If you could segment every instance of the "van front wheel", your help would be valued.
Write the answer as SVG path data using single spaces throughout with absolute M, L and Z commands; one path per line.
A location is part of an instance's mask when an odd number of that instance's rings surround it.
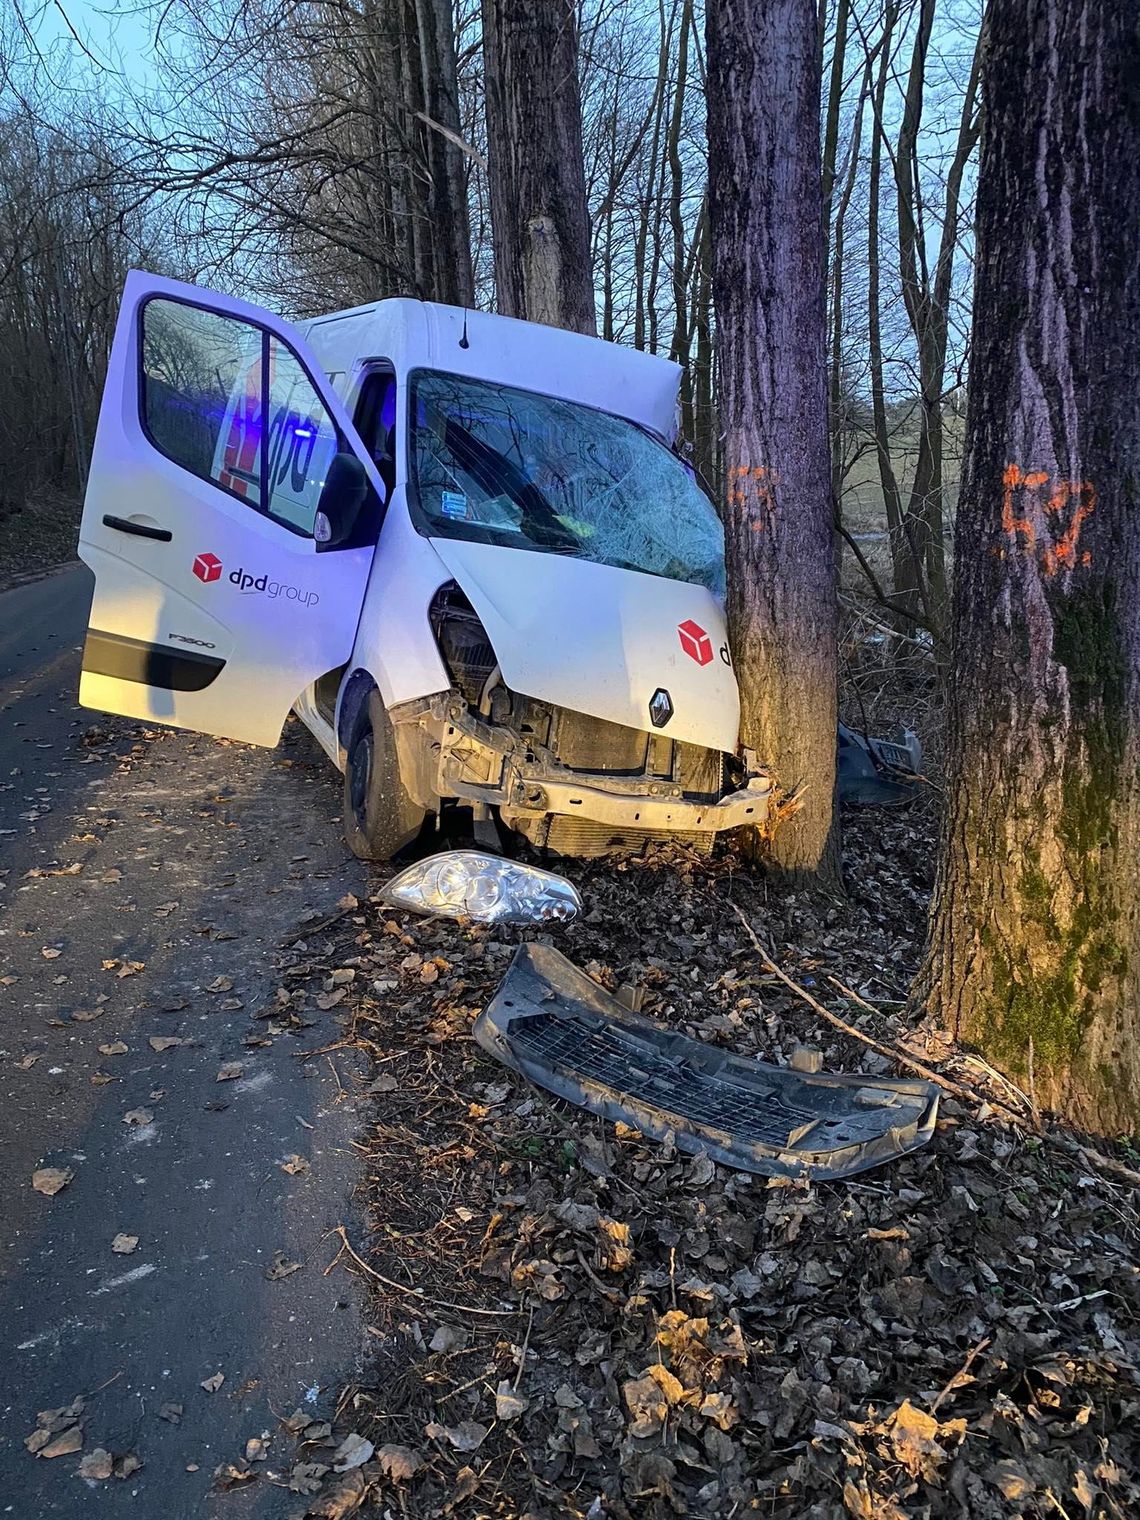
M 373 688 L 357 715 L 348 744 L 343 793 L 344 828 L 347 844 L 360 860 L 388 861 L 414 841 L 422 828 L 426 811 L 409 797 L 401 782 L 393 727 L 378 691 Z

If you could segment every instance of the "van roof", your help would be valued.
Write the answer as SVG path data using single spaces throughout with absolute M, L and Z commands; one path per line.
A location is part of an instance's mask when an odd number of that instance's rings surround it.
M 672 443 L 677 431 L 677 399 L 681 370 L 675 362 L 593 337 L 494 314 L 402 297 L 398 297 L 313 318 L 307 328 L 308 341 L 327 370 L 351 371 L 368 359 L 383 358 L 394 364 L 398 377 L 418 368 L 430 368 L 574 400 L 640 423 Z

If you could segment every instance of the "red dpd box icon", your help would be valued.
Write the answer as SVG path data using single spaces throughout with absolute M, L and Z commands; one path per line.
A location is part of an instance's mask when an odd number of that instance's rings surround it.
M 219 579 L 223 568 L 220 559 L 214 554 L 208 552 L 197 555 L 193 564 L 193 572 L 195 576 L 205 583 L 210 583 Z
M 679 624 L 677 629 L 682 649 L 702 668 L 713 660 L 713 651 L 711 642 L 705 630 L 691 618 Z

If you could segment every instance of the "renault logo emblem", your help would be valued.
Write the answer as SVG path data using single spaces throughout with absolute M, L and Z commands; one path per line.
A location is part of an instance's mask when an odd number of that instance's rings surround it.
M 670 695 L 665 688 L 657 688 L 649 702 L 649 713 L 652 725 L 657 728 L 663 728 L 669 721 L 675 712 Z

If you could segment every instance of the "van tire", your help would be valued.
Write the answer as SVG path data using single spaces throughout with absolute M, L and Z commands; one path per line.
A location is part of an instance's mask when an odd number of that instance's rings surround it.
M 388 861 L 416 840 L 421 830 L 427 812 L 409 797 L 401 781 L 393 726 L 379 693 L 374 687 L 358 710 L 347 747 L 343 794 L 344 831 L 347 843 L 355 855 L 362 860 Z

